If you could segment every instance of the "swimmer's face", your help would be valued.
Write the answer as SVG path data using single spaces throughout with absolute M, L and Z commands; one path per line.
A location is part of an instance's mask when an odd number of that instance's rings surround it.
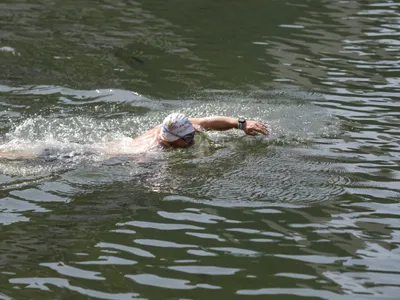
M 194 143 L 195 132 L 193 130 L 193 132 L 181 137 L 178 139 L 172 142 L 167 142 L 168 146 L 175 148 L 186 148 L 192 146 Z

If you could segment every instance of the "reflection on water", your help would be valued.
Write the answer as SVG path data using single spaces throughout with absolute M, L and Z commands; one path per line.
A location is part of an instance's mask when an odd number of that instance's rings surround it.
M 170 2 L 100 1 L 95 7 L 85 3 L 26 1 L 0 3 L 0 150 L 34 157 L 0 158 L 0 263 L 1 267 L 0 299 L 51 299 L 55 298 L 104 299 L 183 299 L 267 297 L 322 299 L 396 299 L 399 291 L 399 207 L 400 189 L 398 109 L 399 85 L 399 4 L 391 1 L 337 2 L 328 1 L 244 3 L 218 2 Z M 172 111 L 182 111 L 191 116 L 225 115 L 246 117 L 268 123 L 272 131 L 270 136 L 249 137 L 238 131 L 210 132 L 200 136 L 192 150 L 139 152 L 129 147 L 129 140 L 158 124 Z M 111 141 L 118 143 L 119 147 L 105 147 Z

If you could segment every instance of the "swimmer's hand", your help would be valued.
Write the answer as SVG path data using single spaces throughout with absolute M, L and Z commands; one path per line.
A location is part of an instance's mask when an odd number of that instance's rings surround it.
M 254 136 L 258 134 L 259 133 L 264 135 L 268 135 L 270 132 L 267 125 L 263 123 L 257 121 L 247 120 L 243 129 L 243 130 L 247 135 L 251 135 Z

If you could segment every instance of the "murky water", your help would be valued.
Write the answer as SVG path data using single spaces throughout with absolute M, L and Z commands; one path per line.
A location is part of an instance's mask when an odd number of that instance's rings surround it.
M 400 288 L 400 131 L 399 127 L 400 71 L 400 5 L 393 1 L 268 1 L 262 2 L 102 1 L 97 2 L 37 1 L 1 1 L 0 6 L 0 150 L 16 154 L 0 159 L 0 299 L 367 299 L 397 299 Z M 272 131 L 269 137 L 248 137 L 237 131 L 206 133 L 191 150 L 142 152 L 129 146 L 129 139 L 160 123 L 167 114 L 176 111 L 186 112 L 191 117 L 214 115 L 242 116 L 268 123 Z

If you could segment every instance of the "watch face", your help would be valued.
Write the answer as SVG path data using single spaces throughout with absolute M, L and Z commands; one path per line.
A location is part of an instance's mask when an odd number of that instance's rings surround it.
M 239 122 L 241 123 L 245 123 L 247 121 L 243 118 L 239 118 L 238 121 Z

